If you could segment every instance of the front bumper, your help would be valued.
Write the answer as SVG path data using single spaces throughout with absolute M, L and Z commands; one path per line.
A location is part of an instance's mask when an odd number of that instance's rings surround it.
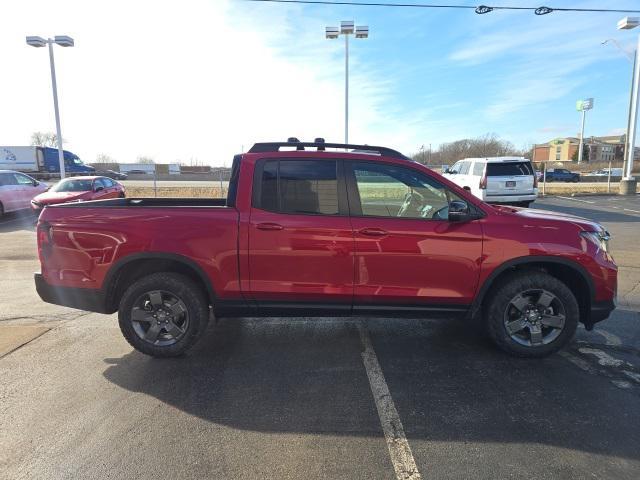
M 34 273 L 34 278 L 36 289 L 41 299 L 45 302 L 98 313 L 113 313 L 107 311 L 105 295 L 102 290 L 66 287 L 55 286 L 47 283 L 41 273 Z
M 502 203 L 506 204 L 510 203 L 529 202 L 534 202 L 537 198 L 537 194 L 533 193 L 534 194 L 516 194 L 518 195 L 511 194 L 503 195 L 505 194 L 488 195 L 484 195 L 482 200 L 488 203 Z
M 616 308 L 615 299 L 599 302 L 591 302 L 591 308 L 589 314 L 589 318 L 584 321 L 585 326 L 587 330 L 591 330 L 594 324 L 598 322 L 602 321 L 608 318 L 613 310 Z

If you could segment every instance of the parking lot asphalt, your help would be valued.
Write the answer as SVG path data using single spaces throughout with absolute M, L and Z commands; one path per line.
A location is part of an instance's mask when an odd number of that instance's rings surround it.
M 191 353 L 181 359 L 155 360 L 132 350 L 119 333 L 116 316 L 97 315 L 42 303 L 35 292 L 31 274 L 38 269 L 32 218 L 11 216 L 0 222 L 0 337 L 10 327 L 39 327 L 39 336 L 0 358 L 0 477 L 12 479 L 113 478 L 435 478 L 639 479 L 640 475 L 640 262 L 635 243 L 640 228 L 640 197 L 546 197 L 535 206 L 579 215 L 602 222 L 612 234 L 613 254 L 620 266 L 620 308 L 591 332 L 580 329 L 573 344 L 563 352 L 542 360 L 515 359 L 498 352 L 483 335 L 463 321 L 362 319 L 220 319 Z M 393 455 L 409 452 L 411 462 Z

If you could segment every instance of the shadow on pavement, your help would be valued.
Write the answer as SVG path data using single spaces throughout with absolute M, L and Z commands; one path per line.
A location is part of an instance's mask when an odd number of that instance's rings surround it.
M 35 231 L 35 226 L 39 218 L 30 211 L 22 211 L 18 212 L 14 212 L 8 213 L 0 217 L 0 233 L 28 230 Z
M 488 341 L 462 322 L 414 320 L 370 320 L 368 326 L 383 371 L 409 438 L 440 442 L 481 442 L 548 445 L 637 460 L 640 456 L 640 397 L 637 390 L 627 391 L 614 387 L 608 379 L 586 373 L 557 355 L 541 360 L 516 359 L 496 351 Z M 111 382 L 129 391 L 143 393 L 207 421 L 253 431 L 383 436 L 360 353 L 361 347 L 354 321 L 333 320 L 223 319 L 190 355 L 180 359 L 158 360 L 133 352 L 119 358 L 106 360 L 110 365 L 104 375 Z

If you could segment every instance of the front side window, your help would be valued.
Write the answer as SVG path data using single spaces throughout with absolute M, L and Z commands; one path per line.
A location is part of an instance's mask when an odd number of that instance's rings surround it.
M 32 185 L 34 184 L 34 180 L 32 178 L 22 174 L 16 173 L 12 174 L 15 176 L 17 184 L 22 185 Z
M 466 174 L 469 172 L 470 162 L 468 161 L 463 161 L 460 166 L 459 174 Z
M 377 164 L 362 162 L 353 162 L 352 166 L 363 216 L 415 218 L 447 220 L 449 203 L 460 198 L 442 185 L 427 175 L 413 169 L 393 165 Z
M 261 209 L 278 212 L 296 214 L 314 214 L 335 215 L 339 213 L 338 204 L 338 183 L 336 169 L 338 163 L 334 160 L 270 160 L 265 163 L 262 173 L 259 205 Z

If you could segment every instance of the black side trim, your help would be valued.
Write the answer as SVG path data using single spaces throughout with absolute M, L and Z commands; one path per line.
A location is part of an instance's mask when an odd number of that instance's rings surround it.
M 470 312 L 471 316 L 475 316 L 480 310 L 482 302 L 489 291 L 496 278 L 507 270 L 516 266 L 520 266 L 528 264 L 534 265 L 540 263 L 553 263 L 563 265 L 574 269 L 584 280 L 588 286 L 590 303 L 595 296 L 595 287 L 592 278 L 583 266 L 578 263 L 566 259 L 553 256 L 524 256 L 506 261 L 494 270 L 481 287 L 474 301 Z
M 592 302 L 590 312 L 590 316 L 589 321 L 586 325 L 587 330 L 591 330 L 594 324 L 603 320 L 607 319 L 611 313 L 616 307 L 614 299 L 609 301 L 597 302 Z
M 105 295 L 103 290 L 64 287 L 54 286 L 47 283 L 44 279 L 41 273 L 35 273 L 34 278 L 36 289 L 41 299 L 45 302 L 98 313 L 110 313 L 106 307 Z
M 214 302 L 215 298 L 215 293 L 210 280 L 208 276 L 200 266 L 192 260 L 182 255 L 163 252 L 154 252 L 145 252 L 128 255 L 115 262 L 106 275 L 103 284 L 103 289 L 106 293 L 107 307 L 111 304 L 115 293 L 114 288 L 120 272 L 124 266 L 131 262 L 138 260 L 145 260 L 160 259 L 176 261 L 185 265 L 195 271 L 206 287 L 210 302 Z
M 426 305 L 428 304 L 412 305 L 386 304 L 374 305 L 369 304 L 367 305 L 353 305 L 353 316 L 369 316 L 380 317 L 403 318 L 443 317 L 458 317 L 465 316 L 469 310 L 470 305 L 448 304 L 436 304 Z

